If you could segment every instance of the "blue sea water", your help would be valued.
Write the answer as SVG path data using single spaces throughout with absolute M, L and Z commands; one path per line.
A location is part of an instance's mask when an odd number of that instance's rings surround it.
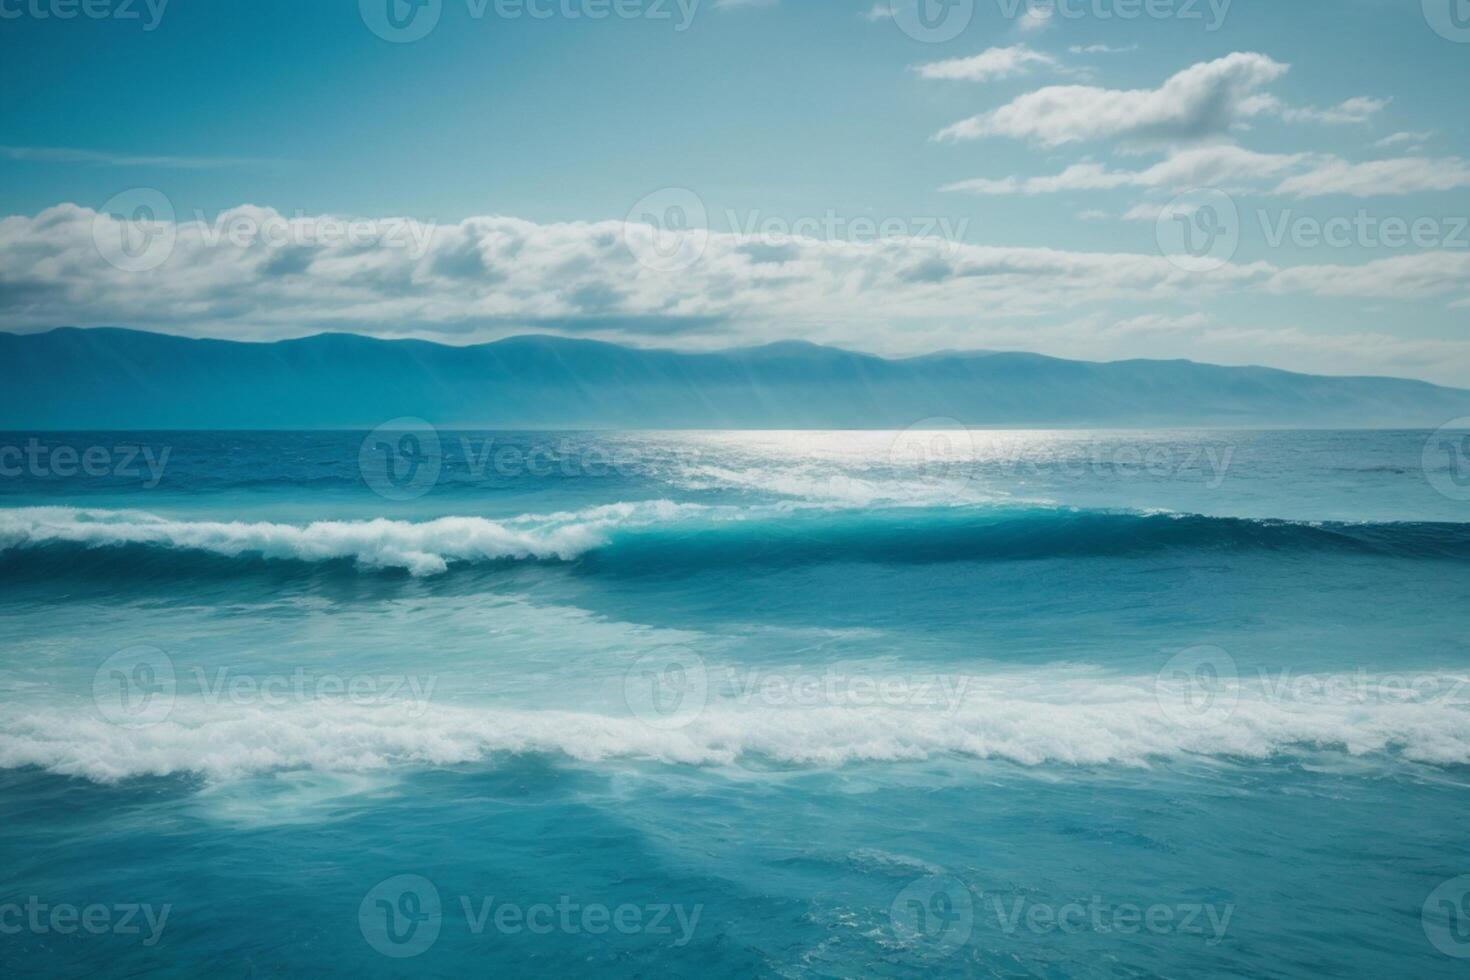
M 1464 975 L 1470 951 L 1470 489 L 1461 440 L 1424 432 L 1012 431 L 609 433 L 441 432 L 404 421 L 374 433 L 0 433 L 0 971 L 8 976 L 397 975 L 1255 977 Z

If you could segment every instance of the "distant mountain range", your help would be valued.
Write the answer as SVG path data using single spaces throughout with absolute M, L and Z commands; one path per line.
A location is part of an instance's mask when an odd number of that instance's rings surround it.
M 1222 367 L 1179 360 L 1073 361 L 1025 353 L 953 352 L 893 360 L 796 341 L 709 353 L 637 349 L 584 340 L 532 335 L 465 347 L 333 333 L 270 343 L 191 339 L 134 330 L 62 328 L 38 334 L 0 334 L 0 429 L 371 428 L 398 416 L 417 416 L 443 427 L 546 428 L 899 428 L 936 418 L 994 426 L 1434 426 L 1470 413 L 1470 391 L 1393 378 L 1313 376 L 1257 367 Z

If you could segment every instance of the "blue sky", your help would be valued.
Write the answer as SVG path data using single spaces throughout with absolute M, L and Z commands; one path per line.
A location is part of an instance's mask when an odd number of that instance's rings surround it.
M 0 229 L 0 329 L 117 324 L 192 334 L 262 340 L 334 329 L 465 342 L 539 330 L 662 346 L 721 347 L 795 337 L 896 355 L 946 348 L 1025 349 L 1085 358 L 1180 357 L 1327 372 L 1402 374 L 1470 386 L 1470 131 L 1463 105 L 1470 69 L 1467 1 L 1062 0 L 1046 7 L 1004 0 L 924 0 L 940 39 L 922 40 L 910 1 L 479 0 L 271 2 L 0 0 Z M 134 237 L 151 251 L 117 250 Z

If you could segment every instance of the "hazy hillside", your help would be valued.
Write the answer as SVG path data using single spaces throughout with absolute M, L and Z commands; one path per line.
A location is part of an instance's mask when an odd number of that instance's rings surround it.
M 768 427 L 902 427 L 934 417 L 993 425 L 1251 425 L 1434 426 L 1470 412 L 1470 392 L 1400 379 L 1319 377 L 1261 368 L 1230 368 L 1179 361 L 1079 362 L 1022 353 L 945 353 L 897 361 L 797 342 L 704 354 L 638 349 L 582 340 L 527 336 L 469 348 L 337 334 L 264 344 L 192 339 L 121 329 L 61 329 L 33 335 L 0 334 L 0 428 L 369 428 L 396 416 L 420 416 L 440 425 L 589 428 Z

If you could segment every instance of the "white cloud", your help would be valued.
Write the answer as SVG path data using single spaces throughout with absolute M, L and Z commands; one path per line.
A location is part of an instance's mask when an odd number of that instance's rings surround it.
M 1022 32 L 1035 33 L 1047 29 L 1052 23 L 1053 13 L 1051 9 L 1040 5 L 1033 5 L 1018 19 L 1017 26 Z
M 261 339 L 334 328 L 381 334 L 484 339 L 532 330 L 627 338 L 710 337 L 748 341 L 802 334 L 816 340 L 891 350 L 923 337 L 944 346 L 943 334 L 1002 318 L 1037 318 L 1098 303 L 1178 302 L 1215 295 L 1296 293 L 1364 297 L 1464 296 L 1470 289 L 1470 255 L 1429 251 L 1360 265 L 1279 267 L 1264 262 L 1230 264 L 1207 276 L 1189 273 L 1158 254 L 959 244 L 931 238 L 902 238 L 863 242 L 792 239 L 774 249 L 757 236 L 712 232 L 701 259 L 678 273 L 658 273 L 639 265 L 627 243 L 648 238 L 651 228 L 613 221 L 540 224 L 502 216 L 478 217 L 443 225 L 385 220 L 377 228 L 405 227 L 396 240 L 358 241 L 323 234 L 333 217 L 285 218 L 268 209 L 244 207 L 226 211 L 217 222 L 190 220 L 169 227 L 176 240 L 166 262 L 150 272 L 129 272 L 104 262 L 93 235 L 94 225 L 115 233 L 117 220 L 74 205 L 61 205 L 35 215 L 0 219 L 0 325 L 8 329 L 63 325 L 122 325 Z M 241 219 L 257 227 L 276 221 L 292 225 L 295 245 L 218 233 Z
M 923 78 L 937 80 L 958 80 L 982 82 L 1025 74 L 1034 66 L 1056 67 L 1059 62 L 1052 56 L 1019 44 L 1010 47 L 992 48 L 970 57 L 951 59 L 919 65 L 914 68 Z
M 1407 131 L 1396 133 L 1378 140 L 1373 145 L 1379 148 L 1392 148 L 1397 146 L 1422 144 L 1430 139 L 1433 135 L 1432 131 Z
M 1141 170 L 1116 170 L 1093 162 L 1074 164 L 1057 175 L 970 179 L 946 185 L 940 189 L 992 196 L 1111 190 L 1126 187 L 1176 190 L 1209 187 L 1232 190 L 1247 190 L 1303 198 L 1339 193 L 1358 197 L 1395 196 L 1426 191 L 1443 191 L 1470 187 L 1470 163 L 1460 158 L 1433 159 L 1410 157 L 1353 163 L 1331 155 L 1257 153 L 1228 143 L 1182 149 L 1159 163 Z M 1274 187 L 1265 185 L 1280 178 Z
M 1252 114 L 1274 115 L 1289 123 L 1316 123 L 1334 125 L 1347 125 L 1367 123 L 1391 103 L 1391 99 L 1382 99 L 1363 96 L 1351 98 L 1335 106 L 1325 109 L 1314 107 L 1289 107 L 1270 95 L 1262 95 L 1252 98 L 1251 107 Z
M 1237 52 L 1216 60 L 1194 65 L 1172 76 L 1158 89 L 1119 90 L 1077 85 L 1047 87 L 1022 96 L 997 109 L 954 124 L 937 134 L 940 140 L 965 140 L 996 136 L 1029 140 L 1048 147 L 1105 138 L 1141 143 L 1186 143 L 1219 137 L 1246 118 L 1264 111 L 1266 106 L 1254 97 L 1262 87 L 1283 76 L 1290 67 L 1261 54 Z
M 1177 333 L 1196 331 L 1203 328 L 1210 323 L 1209 317 L 1200 312 L 1179 316 L 1173 316 L 1165 314 L 1147 314 L 1119 321 L 1108 328 L 1109 332 L 1120 334 L 1144 334 Z
M 861 18 L 871 23 L 893 18 L 893 10 L 890 4 L 882 2 L 875 2 L 868 11 L 858 14 Z
M 1429 191 L 1444 191 L 1470 187 L 1470 163 L 1461 158 L 1440 158 L 1407 157 L 1354 163 L 1335 158 L 1326 158 L 1308 172 L 1288 177 L 1275 189 L 1275 193 L 1304 197 L 1340 194 L 1362 197 L 1405 194 Z
M 1166 206 L 1161 202 L 1142 202 L 1132 207 L 1122 215 L 1122 220 L 1155 223 L 1162 217 Z
M 1114 47 L 1104 44 L 1074 45 L 1069 47 L 1069 53 L 1076 55 L 1099 54 L 1116 54 L 1127 53 L 1138 50 L 1137 44 L 1120 47 Z
M 1368 298 L 1372 297 L 1410 299 L 1428 296 L 1438 296 L 1470 287 L 1470 253 L 1449 251 L 1428 251 L 1382 259 L 1363 264 L 1302 266 L 1279 270 L 1269 279 L 1268 288 L 1275 292 L 1302 292 L 1325 296 Z
M 326 217 L 291 219 L 305 243 L 278 248 L 261 239 L 236 240 L 218 231 L 243 218 L 255 227 L 286 220 L 269 209 L 244 207 L 225 212 L 215 222 L 185 221 L 170 227 L 176 241 L 166 262 L 150 272 L 128 272 L 104 262 L 93 237 L 94 222 L 114 234 L 118 221 L 73 205 L 62 205 L 33 216 L 0 219 L 0 326 L 124 325 L 260 338 L 344 328 L 382 335 L 480 336 L 544 330 L 627 338 L 729 328 L 747 339 L 804 332 L 820 339 L 892 348 L 909 326 L 940 321 L 961 325 L 1003 315 L 1032 317 L 1104 299 L 1191 295 L 1236 284 L 1264 283 L 1274 270 L 1263 264 L 1228 267 L 1205 283 L 1156 254 L 1070 252 L 1044 248 L 967 245 L 917 238 L 865 242 L 794 240 L 784 243 L 774 261 L 749 254 L 758 237 L 713 232 L 699 262 L 677 274 L 659 273 L 638 265 L 620 221 L 538 224 L 508 217 L 479 217 L 437 227 L 410 221 L 402 242 L 422 242 L 422 248 L 315 238 Z M 650 228 L 634 224 L 626 234 L 647 237 Z
M 1102 164 L 1092 163 L 1075 164 L 1055 176 L 1009 177 L 998 180 L 979 179 L 956 182 L 940 189 L 946 191 L 964 191 L 985 195 L 1014 194 L 1032 195 L 1059 192 L 1113 189 L 1123 187 L 1168 188 L 1223 187 L 1242 181 L 1274 176 L 1298 167 L 1310 158 L 1304 154 L 1261 154 L 1228 144 L 1188 148 L 1175 153 L 1160 163 L 1139 171 L 1110 170 Z

